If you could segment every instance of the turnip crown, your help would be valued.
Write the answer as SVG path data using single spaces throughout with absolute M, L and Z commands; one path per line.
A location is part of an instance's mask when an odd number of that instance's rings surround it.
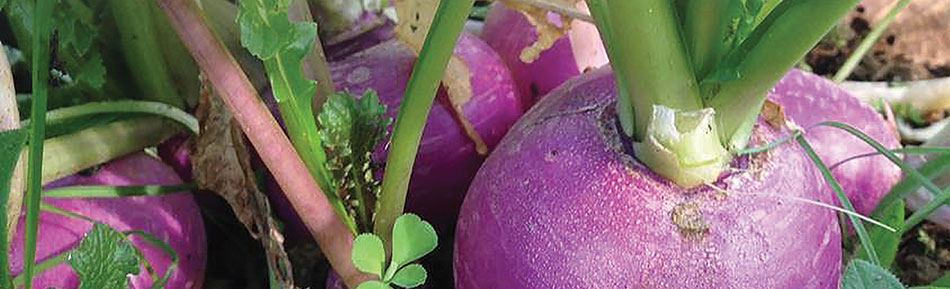
M 641 143 L 636 156 L 652 169 L 683 187 L 688 187 L 715 180 L 729 159 L 729 152 L 746 148 L 754 124 L 768 92 L 797 61 L 846 13 L 860 1 L 856 0 L 829 1 L 819 0 L 786 1 L 766 0 L 586 0 L 605 46 L 614 71 L 618 92 L 618 117 L 625 133 Z M 656 105 L 684 113 L 697 113 L 708 116 L 697 118 L 675 113 L 666 113 L 664 117 L 677 116 L 672 119 L 658 120 Z M 687 130 L 672 123 L 701 121 L 708 127 L 701 130 Z M 715 132 L 716 137 L 710 137 L 709 132 Z

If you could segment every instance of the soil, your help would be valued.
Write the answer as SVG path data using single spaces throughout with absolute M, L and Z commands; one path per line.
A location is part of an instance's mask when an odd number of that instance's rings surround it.
M 899 248 L 896 263 L 898 270 L 897 275 L 904 284 L 911 286 L 921 286 L 928 285 L 947 274 L 950 269 L 950 229 L 925 221 L 911 230 L 903 236 Z
M 950 63 L 939 57 L 920 57 L 907 53 L 915 51 L 904 48 L 907 41 L 913 40 L 919 42 L 923 40 L 918 37 L 907 37 L 901 32 L 910 33 L 898 26 L 900 17 L 884 34 L 865 56 L 848 79 L 856 81 L 909 81 L 950 76 Z M 870 31 L 872 26 L 872 22 L 877 22 L 871 14 L 880 14 L 868 10 L 864 5 L 856 9 L 845 21 L 830 33 L 806 56 L 805 61 L 814 73 L 828 77 L 834 75 Z

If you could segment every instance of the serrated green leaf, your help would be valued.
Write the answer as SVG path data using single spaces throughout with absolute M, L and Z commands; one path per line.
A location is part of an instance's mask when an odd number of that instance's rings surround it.
M 390 281 L 396 285 L 405 288 L 415 288 L 425 283 L 427 276 L 427 272 L 421 264 L 414 263 L 416 264 L 410 264 L 398 270 Z
M 383 242 L 379 237 L 373 234 L 365 233 L 360 235 L 354 240 L 351 258 L 356 268 L 363 272 L 375 275 L 380 278 L 383 272 L 386 257 Z
M 376 179 L 373 172 L 378 169 L 378 165 L 372 162 L 371 155 L 378 145 L 387 135 L 387 128 L 392 119 L 385 117 L 386 107 L 380 103 L 375 92 L 369 90 L 362 98 L 358 99 L 345 93 L 333 94 L 329 96 L 318 118 L 321 129 L 321 136 L 327 157 L 326 167 L 331 176 L 332 187 L 337 189 L 336 193 L 347 207 L 348 212 L 356 218 L 358 227 L 362 232 L 370 231 L 372 227 L 372 210 L 380 190 L 379 183 Z
M 897 232 L 892 232 L 879 226 L 871 226 L 868 231 L 869 236 L 879 257 L 882 266 L 886 268 L 890 267 L 896 257 L 898 248 L 901 238 L 901 234 Z M 904 218 L 904 202 L 900 200 L 883 209 L 876 211 L 872 218 L 879 221 L 884 224 L 894 228 L 899 228 L 903 226 Z M 857 259 L 869 260 L 865 249 L 858 247 Z
M 916 286 L 914 287 L 909 287 L 909 289 L 950 289 L 950 287 L 946 287 L 930 286 Z
M 383 283 L 379 281 L 371 280 L 373 281 L 367 281 L 360 284 L 357 288 L 358 289 L 392 289 L 392 287 L 387 284 Z
M 323 190 L 331 205 L 353 232 L 357 232 L 356 225 L 332 186 L 329 174 L 326 168 L 326 157 L 312 108 L 312 99 L 316 92 L 316 82 L 306 78 L 303 72 L 303 59 L 316 39 L 316 28 L 314 23 L 296 22 L 289 21 L 288 10 L 290 0 L 239 0 L 238 22 L 240 27 L 241 43 L 250 53 L 263 60 L 273 93 L 286 126 L 292 143 L 308 169 Z
M 438 238 L 434 229 L 430 224 L 414 214 L 404 214 L 396 219 L 393 229 L 392 251 L 392 261 L 390 266 L 399 268 L 422 257 L 435 249 L 438 242 Z
M 0 288 L 11 288 L 12 286 L 9 269 L 8 251 L 9 249 L 7 242 L 8 239 L 6 225 L 8 222 L 6 213 L 13 173 L 20 156 L 28 135 L 29 130 L 23 129 L 0 132 Z
M 139 273 L 139 258 L 132 244 L 128 242 L 123 234 L 104 224 L 96 223 L 93 227 L 84 237 L 78 246 L 69 253 L 68 263 L 80 278 L 80 289 L 124 289 L 128 287 L 129 275 L 135 275 Z
M 842 279 L 842 289 L 903 289 L 904 287 L 896 277 L 892 273 L 881 267 L 872 264 L 864 260 L 854 259 L 848 266 Z

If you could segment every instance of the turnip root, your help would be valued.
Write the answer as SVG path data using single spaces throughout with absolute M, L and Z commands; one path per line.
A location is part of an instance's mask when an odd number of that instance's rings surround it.
M 460 206 L 469 183 L 485 158 L 475 151 L 475 146 L 451 111 L 444 91 L 440 91 L 437 101 L 430 113 L 412 175 L 406 207 L 407 211 L 417 213 L 435 226 L 442 236 L 450 236 Z M 465 116 L 489 148 L 493 148 L 521 114 L 523 110 L 508 72 L 496 54 L 485 44 L 475 37 L 463 33 L 455 50 L 456 55 L 469 65 L 473 95 L 462 107 Z M 331 63 L 331 72 L 338 88 L 361 96 L 368 88 L 378 92 L 380 101 L 387 105 L 387 116 L 395 117 L 415 60 L 415 55 L 407 46 L 395 41 L 389 41 L 354 55 L 342 61 Z M 269 193 L 281 218 L 292 228 L 298 223 L 296 214 L 282 205 L 280 194 L 273 194 L 276 188 L 272 188 Z M 386 148 L 385 143 L 374 154 L 375 160 L 385 160 Z M 287 237 L 292 240 L 302 236 L 295 236 L 293 229 Z
M 201 288 L 204 279 L 206 256 L 205 232 L 200 211 L 190 194 L 180 193 L 162 196 L 107 198 L 64 198 L 46 199 L 45 202 L 57 208 L 82 215 L 106 224 L 119 231 L 142 230 L 163 240 L 173 247 L 179 256 L 180 262 L 169 279 L 166 288 Z M 52 188 L 79 185 L 113 185 L 118 186 L 147 185 L 175 185 L 181 182 L 173 170 L 156 159 L 143 153 L 135 153 L 107 163 L 91 175 L 78 174 L 50 183 L 46 188 Z M 86 221 L 46 212 L 41 214 L 36 261 L 43 261 L 74 248 L 86 232 L 92 228 L 92 224 Z M 37 274 L 34 288 L 78 288 L 80 281 L 68 264 L 63 263 L 47 271 Z M 171 263 L 170 259 L 162 250 L 139 238 L 133 237 L 132 244 L 139 249 L 158 274 L 163 274 Z M 23 220 L 21 215 L 19 229 L 10 251 L 12 274 L 18 274 L 22 271 L 23 241 Z M 130 288 L 151 288 L 152 280 L 143 267 L 140 274 L 131 278 Z
M 856 156 L 877 152 L 863 141 L 840 129 L 828 127 L 809 127 L 822 122 L 832 121 L 845 123 L 863 132 L 889 149 L 900 148 L 899 137 L 879 114 L 866 103 L 862 102 L 831 82 L 815 75 L 793 70 L 777 85 L 769 99 L 781 105 L 786 116 L 799 126 L 807 128 L 805 135 L 825 164 L 832 168 L 833 174 L 859 213 L 869 216 L 880 200 L 901 178 L 901 169 L 882 156 L 851 159 Z
M 725 174 L 712 186 L 683 189 L 652 172 L 632 157 L 629 140 L 619 136 L 614 108 L 615 82 L 610 70 L 602 69 L 567 82 L 542 100 L 517 123 L 487 160 L 472 183 L 459 217 L 455 248 L 456 287 L 462 289 L 485 288 L 838 288 L 841 265 L 840 234 L 834 211 L 800 201 L 802 199 L 829 203 L 835 198 L 810 159 L 794 144 L 784 144 L 766 153 L 735 159 Z M 833 93 L 814 78 L 795 71 L 771 95 L 787 105 L 817 103 L 814 98 L 828 98 Z M 760 119 L 750 143 L 761 145 L 788 134 L 788 130 L 776 130 Z
M 589 69 L 600 67 L 609 62 L 595 25 L 577 20 L 570 21 L 571 28 L 564 37 L 554 42 L 553 46 L 538 55 L 537 59 L 526 63 L 521 57 L 523 51 L 538 39 L 538 33 L 521 12 L 506 7 L 501 3 L 496 3 L 488 15 L 481 36 L 501 57 L 508 67 L 515 81 L 526 108 L 533 104 L 540 98 L 565 81 Z M 556 14 L 549 12 L 548 21 L 560 25 L 564 25 Z M 587 9 L 582 0 L 578 2 L 580 8 Z

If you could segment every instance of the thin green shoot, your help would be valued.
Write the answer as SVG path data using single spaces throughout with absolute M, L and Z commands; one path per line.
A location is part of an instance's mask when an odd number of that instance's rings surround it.
M 196 136 L 199 132 L 199 127 L 198 120 L 190 114 L 173 106 L 161 102 L 128 100 L 93 102 L 53 110 L 46 113 L 46 121 L 48 126 L 56 125 L 87 116 L 101 114 L 124 113 L 141 113 L 162 116 L 180 123 Z M 21 122 L 21 127 L 26 127 L 32 122 L 28 119 Z
M 411 173 L 419 146 L 423 129 L 443 75 L 468 15 L 470 9 L 474 4 L 475 0 L 458 0 L 454 1 L 440 1 L 434 19 L 413 70 L 395 122 L 389 155 L 387 161 L 374 227 L 374 231 L 387 243 L 391 241 L 392 229 L 397 219 L 403 212 Z
M 911 0 L 900 0 L 897 5 L 891 8 L 885 18 L 869 32 L 859 45 L 833 77 L 832 80 L 837 83 L 840 83 L 846 80 L 851 74 L 858 64 L 882 35 L 889 25 L 894 21 L 901 10 L 910 4 Z
M 917 191 L 921 187 L 921 183 L 914 179 L 904 178 L 888 192 L 880 202 L 875 210 L 875 215 L 879 211 L 896 202 L 902 200 L 912 193 Z M 950 155 L 940 155 L 940 156 L 921 165 L 918 169 L 919 172 L 928 179 L 932 179 L 942 174 L 948 169 L 950 169 Z
M 177 268 L 180 262 L 179 256 L 172 246 L 166 242 L 160 239 L 156 236 L 147 232 L 139 230 L 124 231 L 123 234 L 129 238 L 137 236 L 153 246 L 160 249 L 163 253 L 167 255 L 171 261 L 160 279 L 153 278 L 153 289 L 158 289 L 165 288 L 165 285 L 174 272 Z M 140 258 L 145 262 L 149 262 L 144 258 Z
M 946 153 L 950 153 L 950 147 L 904 147 L 906 148 L 901 148 L 889 150 L 888 151 L 895 154 L 921 154 Z M 883 154 L 880 152 L 873 152 L 869 153 L 861 154 L 847 158 L 836 163 L 828 167 L 833 170 L 837 167 L 851 161 L 863 158 L 871 157 L 881 155 Z
M 50 189 L 43 192 L 43 198 L 111 198 L 141 196 L 158 196 L 191 191 L 198 188 L 195 183 L 190 183 L 181 185 L 169 186 L 148 185 L 146 186 L 74 186 Z
M 855 211 L 854 207 L 843 191 L 839 184 L 830 171 L 821 160 L 806 139 L 800 135 L 796 139 L 801 148 L 806 152 L 809 157 L 819 169 L 823 177 L 835 193 L 840 203 L 847 209 L 851 211 Z M 876 265 L 880 265 L 881 263 L 873 244 L 871 241 L 868 233 L 860 219 L 852 215 L 848 215 L 848 218 L 851 222 L 861 243 L 869 257 L 870 261 Z
M 766 144 L 762 146 L 742 149 L 734 151 L 734 154 L 739 156 L 765 152 L 773 149 L 790 142 L 794 140 L 803 134 L 803 131 L 799 130 L 794 130 L 791 134 L 783 137 L 775 141 Z
M 43 145 L 45 137 L 45 117 L 49 92 L 49 79 L 51 22 L 54 0 L 37 0 L 34 13 L 33 26 L 34 36 L 32 40 L 33 49 L 31 70 L 32 90 L 32 97 L 31 118 L 35 120 L 30 128 L 32 132 L 29 141 L 29 150 L 27 176 L 28 189 L 25 195 L 26 209 L 25 240 L 23 260 L 23 274 L 25 278 L 24 287 L 33 289 L 33 279 L 35 271 L 35 259 L 36 255 L 42 185 Z
M 826 126 L 841 129 L 859 138 L 864 141 L 886 157 L 892 162 L 903 170 L 908 177 L 920 182 L 923 186 L 935 195 L 934 200 L 926 206 L 909 217 L 905 222 L 905 226 L 902 230 L 902 233 L 918 223 L 935 210 L 950 200 L 950 190 L 941 190 L 930 180 L 911 167 L 894 154 L 889 151 L 878 142 L 874 140 L 862 132 L 846 124 L 838 122 L 821 122 L 813 126 Z
M 64 263 L 68 258 L 70 251 L 65 251 L 34 265 L 36 273 L 41 273 L 49 270 L 59 265 Z M 22 273 L 13 279 L 14 288 L 20 288 L 24 286 L 26 281 L 26 273 Z

